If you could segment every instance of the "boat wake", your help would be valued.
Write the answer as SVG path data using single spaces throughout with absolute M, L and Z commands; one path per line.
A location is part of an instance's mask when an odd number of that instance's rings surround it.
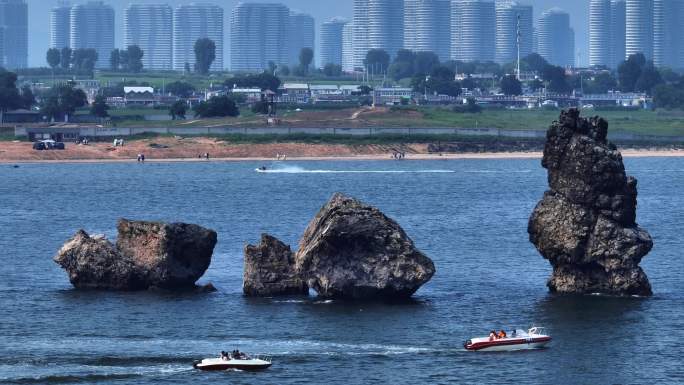
M 442 173 L 456 173 L 452 170 L 435 169 L 433 170 L 342 170 L 320 169 L 306 169 L 296 166 L 288 166 L 286 167 L 282 167 L 271 169 L 256 169 L 257 172 L 271 174 L 419 174 Z

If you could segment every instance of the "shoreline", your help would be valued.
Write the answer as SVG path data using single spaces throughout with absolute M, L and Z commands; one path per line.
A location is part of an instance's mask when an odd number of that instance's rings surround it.
M 208 159 L 169 157 L 152 158 L 148 157 L 144 163 L 188 163 L 211 162 L 271 162 L 275 161 L 284 162 L 336 161 L 397 161 L 387 154 L 357 154 L 353 155 L 298 156 L 288 156 L 286 160 L 278 160 L 272 157 L 247 156 L 239 157 L 217 157 Z M 492 152 L 470 153 L 416 154 L 407 154 L 403 161 L 455 160 L 514 159 L 542 159 L 543 153 L 538 151 L 526 152 Z M 77 164 L 100 163 L 137 163 L 136 158 L 101 158 L 94 157 L 78 159 L 0 159 L 0 164 L 6 165 L 19 164 Z M 621 151 L 623 157 L 630 158 L 677 157 L 684 157 L 684 150 L 660 150 L 626 149 Z

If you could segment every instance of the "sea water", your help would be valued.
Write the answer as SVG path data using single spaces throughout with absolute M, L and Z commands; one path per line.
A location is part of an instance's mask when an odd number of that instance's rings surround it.
M 180 384 L 203 383 L 258 384 L 433 384 L 458 383 L 631 384 L 684 382 L 684 371 L 681 367 L 684 305 L 682 257 L 684 226 L 684 159 L 641 158 L 625 160 L 628 172 L 639 179 L 638 221 L 654 237 L 655 247 L 642 263 L 656 293 L 651 298 L 563 297 L 549 295 L 545 285 L 552 269 L 528 241 L 527 219 L 546 188 L 546 174 L 537 160 L 362 161 L 264 163 L 30 164 L 0 166 L 0 384 Z M 243 244 L 257 241 L 265 231 L 296 247 L 298 239 L 317 210 L 338 190 L 376 206 L 400 223 L 421 250 L 434 260 L 438 273 L 407 303 L 358 303 L 295 297 L 254 299 L 241 296 Z M 115 239 L 118 218 L 192 222 L 217 230 L 219 237 L 212 264 L 200 283 L 213 282 L 219 292 L 206 294 L 156 292 L 125 293 L 74 291 L 66 275 L 51 259 L 62 244 L 80 228 Z M 497 329 L 525 328 L 533 325 L 546 326 L 554 339 L 548 349 L 513 353 L 476 353 L 463 351 L 463 340 Z M 228 372 L 206 373 L 192 370 L 192 361 L 235 349 L 272 356 L 274 367 L 259 373 Z M 265 165 L 270 172 L 258 174 L 254 169 Z

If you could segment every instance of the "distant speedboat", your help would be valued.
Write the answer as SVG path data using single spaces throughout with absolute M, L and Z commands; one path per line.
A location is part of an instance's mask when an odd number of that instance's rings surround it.
M 464 349 L 471 351 L 511 351 L 535 349 L 539 349 L 544 347 L 553 339 L 548 335 L 546 335 L 543 328 L 539 327 L 532 327 L 526 332 L 519 329 L 515 331 L 509 336 L 502 338 L 490 337 L 484 337 L 472 338 L 464 343 Z
M 265 172 L 267 171 L 267 167 L 263 166 L 258 168 L 254 171 L 261 172 Z
M 222 352 L 221 356 L 216 358 L 206 358 L 193 364 L 193 368 L 205 371 L 222 371 L 234 369 L 236 370 L 251 371 L 257 371 L 269 368 L 273 364 L 270 360 L 257 357 L 252 357 L 246 354 L 235 351 L 231 353 Z

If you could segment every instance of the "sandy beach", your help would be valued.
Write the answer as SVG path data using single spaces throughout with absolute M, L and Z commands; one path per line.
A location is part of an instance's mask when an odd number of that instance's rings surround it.
M 0 142 L 0 163 L 8 164 L 21 163 L 51 163 L 136 162 L 138 154 L 144 154 L 147 162 L 204 162 L 208 161 L 201 155 L 208 153 L 211 161 L 270 161 L 277 160 L 278 155 L 289 161 L 352 160 L 394 160 L 393 155 L 397 151 L 405 154 L 404 160 L 492 159 L 542 158 L 542 152 L 536 151 L 474 152 L 430 154 L 427 143 L 410 143 L 398 145 L 354 145 L 332 144 L 287 143 L 240 144 L 229 143 L 209 138 L 178 139 L 174 138 L 157 138 L 128 142 L 124 147 L 113 147 L 111 143 L 94 143 L 87 145 L 68 144 L 65 150 L 38 151 L 32 149 L 30 142 Z M 655 148 L 651 149 L 628 149 L 620 149 L 624 157 L 684 157 L 684 150 Z

